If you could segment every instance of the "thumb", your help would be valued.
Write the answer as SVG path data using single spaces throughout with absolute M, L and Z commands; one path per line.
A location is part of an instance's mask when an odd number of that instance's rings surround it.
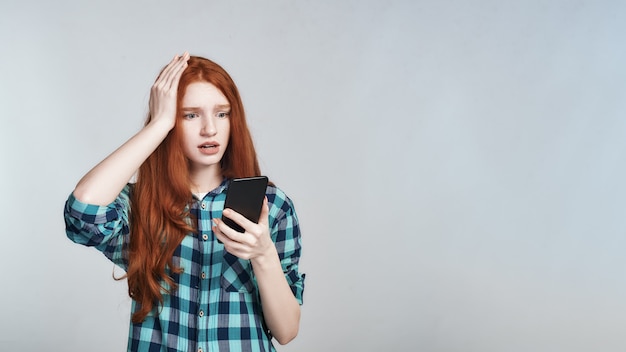
M 263 203 L 260 216 L 258 222 L 258 224 L 262 224 L 268 226 L 269 226 L 269 207 L 267 197 L 265 197 Z

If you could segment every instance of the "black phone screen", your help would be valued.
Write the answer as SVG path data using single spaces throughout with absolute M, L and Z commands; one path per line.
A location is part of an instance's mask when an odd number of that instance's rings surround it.
M 228 188 L 224 206 L 224 209 L 229 208 L 234 210 L 242 215 L 252 222 L 257 223 L 259 219 L 268 182 L 267 176 L 257 176 L 259 177 L 239 178 L 231 180 Z M 239 232 L 244 232 L 243 228 L 229 218 L 223 216 L 222 219 L 228 226 Z

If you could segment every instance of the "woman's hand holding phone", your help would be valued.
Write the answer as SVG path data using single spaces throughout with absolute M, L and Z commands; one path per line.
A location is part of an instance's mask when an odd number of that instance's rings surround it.
M 213 219 L 213 230 L 217 238 L 223 243 L 226 250 L 230 253 L 242 259 L 250 260 L 255 259 L 259 260 L 268 255 L 276 256 L 276 249 L 270 235 L 268 219 L 269 213 L 267 198 L 265 198 L 262 206 L 261 213 L 257 224 L 249 220 L 241 214 L 231 209 L 226 209 L 222 212 L 224 216 L 231 219 L 237 224 L 243 228 L 245 232 L 240 232 L 230 227 L 221 219 L 217 218 Z

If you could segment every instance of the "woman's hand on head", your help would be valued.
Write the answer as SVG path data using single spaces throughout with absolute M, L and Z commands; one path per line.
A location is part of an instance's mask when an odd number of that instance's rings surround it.
M 263 204 L 261 213 L 258 224 L 253 222 L 231 209 L 225 209 L 223 214 L 241 226 L 245 230 L 244 234 L 231 228 L 218 218 L 213 219 L 213 230 L 217 237 L 224 245 L 226 251 L 240 258 L 249 260 L 260 259 L 268 255 L 276 255 L 276 248 L 270 236 L 268 217 L 269 213 L 268 203 L 266 198 Z
M 151 88 L 149 108 L 150 108 L 151 122 L 163 121 L 166 122 L 170 129 L 174 126 L 176 119 L 177 92 L 180 79 L 183 72 L 186 69 L 189 58 L 189 54 L 186 52 L 181 56 L 176 55 L 172 60 L 162 71 Z

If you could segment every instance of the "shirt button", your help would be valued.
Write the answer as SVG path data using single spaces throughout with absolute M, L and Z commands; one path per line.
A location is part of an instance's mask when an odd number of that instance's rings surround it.
M 202 236 L 203 240 L 207 241 L 208 239 L 208 235 L 207 234 L 203 234 Z
M 206 209 L 206 203 L 204 202 L 202 202 L 201 207 L 202 209 Z
M 204 279 L 206 279 L 206 273 L 204 272 L 201 273 L 201 278 Z
M 204 316 L 204 311 L 202 310 L 199 311 L 199 316 L 202 317 Z

